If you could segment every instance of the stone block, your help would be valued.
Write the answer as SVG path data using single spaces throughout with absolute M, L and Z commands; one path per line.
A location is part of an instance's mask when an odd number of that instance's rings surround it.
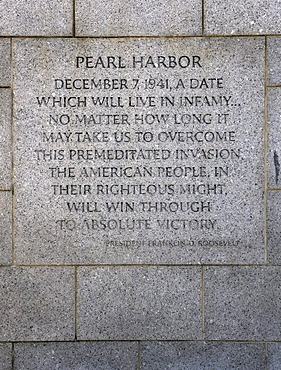
M 0 88 L 0 141 L 0 189 L 4 190 L 11 189 L 11 93 L 10 89 L 4 88 L 6 89 Z
M 14 268 L 2 267 L 0 270 L 0 279 L 1 283 L 0 290 L 1 303 L 0 310 L 1 319 L 0 336 L 1 341 L 64 340 L 69 340 L 74 339 L 74 272 L 72 268 L 50 267 L 18 267 Z
M 10 53 L 11 55 L 10 48 L 10 40 L 7 38 L 4 38 L 0 39 L 0 58 L 1 62 L 0 67 L 0 86 L 10 86 L 11 80 L 10 59 Z
M 199 370 L 221 369 L 234 370 L 265 369 L 265 349 L 264 345 L 260 344 L 232 343 L 182 342 L 146 342 L 141 345 L 141 370 L 164 370 L 168 369 L 181 370 Z
M 267 250 L 268 262 L 271 264 L 281 264 L 281 191 L 276 192 L 268 192 L 267 201 Z
M 12 197 L 10 192 L 0 191 L 0 265 L 6 265 L 12 263 Z
M 281 343 L 269 343 L 267 346 L 267 370 L 278 370 L 280 369 L 281 361 Z
M 93 40 L 85 39 L 18 39 L 14 43 L 15 181 L 15 245 L 18 263 L 141 264 L 262 263 L 264 255 L 263 181 L 264 177 L 263 129 L 264 123 L 264 40 L 260 38 L 229 38 L 113 39 Z
M 268 52 L 267 56 L 268 72 L 268 83 L 271 85 L 281 85 L 281 37 L 268 37 L 267 52 Z
M 41 0 L 32 1 L 20 0 L 2 0 L 0 4 L 0 36 L 72 36 L 73 20 L 73 0 L 51 0 L 47 1 Z
M 281 188 L 281 88 L 269 88 L 268 91 L 268 187 L 272 189 L 277 188 Z
M 202 5 L 201 0 L 177 0 L 171 1 L 167 0 L 159 1 L 148 0 L 141 2 L 137 2 L 130 0 L 124 2 L 117 0 L 106 2 L 99 1 L 93 2 L 86 0 L 82 0 L 76 3 L 76 36 L 143 36 L 148 35 L 155 36 L 196 35 L 201 34 L 202 30 Z
M 205 291 L 205 338 L 215 340 L 281 340 L 281 334 L 281 271 L 280 267 L 259 267 L 246 266 L 242 267 L 210 267 L 206 268 L 204 281 Z
M 201 268 L 193 267 L 98 267 L 86 267 L 78 269 L 78 339 L 111 340 L 188 339 L 200 339 L 202 335 L 201 308 L 202 304 L 201 289 Z
M 281 16 L 281 9 L 279 0 L 238 0 L 234 2 L 231 0 L 205 0 L 205 34 L 230 35 L 237 35 L 280 34 L 281 32 L 280 20 Z
M 129 370 L 136 369 L 137 363 L 137 344 L 125 342 L 98 342 L 94 343 L 88 342 L 74 343 L 20 343 L 15 345 L 15 370 L 48 370 L 52 369 L 67 370 L 81 370 Z
M 1 343 L 0 346 L 0 370 L 11 370 L 12 368 L 12 344 L 5 343 Z

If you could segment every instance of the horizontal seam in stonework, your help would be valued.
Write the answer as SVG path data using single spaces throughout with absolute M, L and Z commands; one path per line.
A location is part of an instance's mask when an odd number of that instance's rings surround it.
M 203 36 L 201 32 L 201 34 L 187 35 L 144 35 L 146 34 L 140 35 L 115 35 L 117 36 L 109 35 L 108 36 L 104 35 L 96 36 L 76 35 L 75 38 L 91 38 L 89 39 L 96 38 L 98 39 L 103 38 L 156 38 L 218 38 L 216 37 L 223 38 L 235 38 L 239 37 L 243 38 L 254 37 L 281 37 L 281 34 L 212 34 L 208 35 L 205 32 Z
M 0 265 L 0 270 L 3 268 L 12 268 L 19 267 L 12 264 L 2 264 L 4 265 Z
M 179 39 L 186 38 L 188 39 L 193 38 L 255 38 L 260 37 L 258 38 L 265 37 L 281 37 L 281 34 L 255 34 L 249 35 L 245 34 L 241 35 L 237 34 L 229 35 L 221 35 L 219 34 L 215 35 L 198 34 L 194 35 L 142 35 L 126 36 L 122 35 L 116 36 L 78 36 L 72 37 L 71 35 L 67 36 L 35 36 L 37 35 L 31 36 L 18 36 L 20 35 L 14 36 L 0 36 L 0 38 L 27 39 L 67 39 L 71 40 L 80 39 L 98 39 L 96 40 L 103 39 L 137 39 L 141 38 L 154 39 L 165 39 L 169 38 L 174 39 L 181 38 Z
M 115 339 L 105 340 L 100 340 L 86 339 L 80 340 L 78 339 L 77 341 L 73 340 L 54 340 L 50 341 L 46 340 L 42 340 L 12 341 L 0 341 L 0 344 L 12 343 L 14 344 L 37 343 L 39 344 L 42 343 L 50 344 L 55 343 L 87 343 L 91 342 L 96 343 L 105 343 L 103 342 L 110 343 L 118 342 L 129 343 L 135 343 L 139 342 L 143 343 L 164 342 L 186 342 L 190 343 L 194 342 L 199 343 L 222 343 L 257 344 L 261 345 L 267 343 L 281 343 L 281 341 L 275 340 L 244 340 L 210 339 L 181 339 L 152 339 L 136 340 L 138 339 L 130 340 Z
M 186 267 L 184 268 L 191 267 L 247 267 L 281 267 L 281 265 L 266 264 L 263 262 L 259 264 L 215 264 L 217 263 L 209 264 L 195 264 L 197 263 L 191 264 L 88 264 L 32 264 L 15 264 L 12 266 L 18 267 L 129 267 L 133 268 L 142 267 Z M 10 266 L 12 265 L 2 265 L 0 268 L 4 266 Z

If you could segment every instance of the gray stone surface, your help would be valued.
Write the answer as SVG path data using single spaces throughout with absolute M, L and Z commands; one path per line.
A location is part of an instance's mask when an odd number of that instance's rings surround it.
M 159 36 L 164 35 L 197 35 L 202 33 L 202 5 L 201 0 L 165 0 L 159 1 L 149 0 L 137 2 L 133 0 L 128 0 L 125 2 L 118 0 L 113 0 L 108 2 L 84 0 L 76 1 L 76 36 L 132 36 L 155 35 Z
M 231 35 L 236 34 L 242 35 L 257 34 L 281 34 L 281 29 L 280 21 L 281 15 L 281 5 L 280 0 L 239 0 L 235 1 L 229 0 L 205 0 L 205 34 Z
M 12 368 L 12 344 L 4 343 L 6 344 L 2 343 L 0 345 L 0 370 L 11 370 Z
M 263 164 L 264 40 L 259 38 L 190 39 L 171 39 L 45 40 L 22 39 L 14 41 L 15 183 L 15 242 L 18 262 L 23 263 L 197 263 L 263 263 Z M 91 85 L 92 78 L 97 85 Z
M 11 189 L 11 93 L 10 89 L 4 88 L 6 89 L 0 88 L 0 141 L 0 190 L 4 190 Z
M 63 340 L 69 340 L 74 339 L 74 272 L 72 268 L 67 267 L 63 268 L 59 267 L 18 267 L 14 268 L 2 267 L 0 270 L 0 297 L 1 301 L 0 312 L 1 319 L 0 332 L 0 341 Z
M 204 278 L 205 296 L 205 339 L 234 340 L 281 340 L 281 327 L 280 323 L 281 311 L 281 271 L 280 267 L 254 267 L 247 266 L 243 267 L 207 267 Z
M 281 88 L 269 88 L 268 91 L 268 188 L 281 188 Z
M 72 0 L 51 0 L 47 1 L 43 0 L 34 0 L 30 1 L 22 0 L 2 0 L 0 3 L 0 36 L 72 36 L 72 14 L 73 12 L 72 7 L 73 3 Z
M 280 369 L 281 361 L 281 343 L 269 343 L 267 346 L 267 370 L 278 370 Z
M 271 264 L 281 264 L 281 192 L 277 191 L 278 192 L 269 192 L 267 198 L 267 250 L 268 262 Z
M 230 343 L 213 343 L 199 342 L 195 343 L 185 342 L 153 342 L 141 344 L 141 370 L 216 370 L 247 370 L 252 369 L 265 370 L 265 349 L 264 345 L 260 344 Z
M 10 264 L 12 260 L 12 218 L 11 213 L 12 215 L 12 197 L 10 192 L 0 191 L 0 265 Z
M 15 370 L 101 370 L 135 370 L 137 365 L 137 343 L 113 342 L 104 343 L 100 342 L 93 343 L 77 342 L 75 343 L 24 343 L 15 345 Z
M 2 38 L 4 39 L 0 39 L 0 58 L 1 62 L 0 67 L 0 86 L 10 86 L 11 81 L 10 60 L 10 40 L 8 39 Z
M 271 85 L 281 85 L 281 37 L 268 37 L 267 44 L 267 48 L 268 52 L 267 56 L 268 68 L 268 83 Z
M 201 269 L 196 267 L 113 267 L 102 267 L 98 268 L 87 267 L 78 269 L 78 339 L 111 340 L 172 339 L 198 339 L 202 338 L 201 298 Z

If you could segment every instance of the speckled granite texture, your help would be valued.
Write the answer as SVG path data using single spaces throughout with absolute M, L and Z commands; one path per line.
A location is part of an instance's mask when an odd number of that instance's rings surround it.
M 281 119 L 281 0 L 146 0 L 140 1 L 124 0 L 1 0 L 0 6 L 0 370 L 281 370 Z

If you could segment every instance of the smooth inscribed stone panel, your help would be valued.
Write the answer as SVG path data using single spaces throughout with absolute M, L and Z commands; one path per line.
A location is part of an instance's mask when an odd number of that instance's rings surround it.
M 2 267 L 0 270 L 0 294 L 1 300 L 0 313 L 1 317 L 0 336 L 0 341 L 65 340 L 69 340 L 74 339 L 74 272 L 72 268 L 50 267 L 42 267 L 12 268 Z
M 0 86 L 10 86 L 11 81 L 10 60 L 10 41 L 11 40 L 3 38 L 5 39 L 0 39 L 0 61 L 1 59 L 0 68 Z
M 208 34 L 230 35 L 235 34 L 277 34 L 281 33 L 281 26 L 280 22 L 281 14 L 281 0 L 239 0 L 235 1 L 229 0 L 205 0 L 205 33 Z
M 166 370 L 170 369 L 177 370 L 209 370 L 213 369 L 242 370 L 256 369 L 265 370 L 265 350 L 264 345 L 260 344 L 224 343 L 210 343 L 170 342 L 150 342 L 141 344 L 141 370 Z
M 267 57 L 268 63 L 268 83 L 272 85 L 281 85 L 281 37 L 269 37 L 268 40 L 268 48 L 267 46 L 268 53 Z
M 0 192 L 0 265 L 10 264 L 12 260 L 12 197 L 11 192 L 5 192 Z
M 11 90 L 6 88 L 0 88 L 0 190 L 6 190 L 11 189 Z
M 190 39 L 118 39 L 96 40 L 82 39 L 14 40 L 15 206 L 15 239 L 16 261 L 26 263 L 154 263 L 174 264 L 193 263 L 263 263 L 263 204 L 264 48 L 264 41 L 258 38 Z
M 23 0 L 2 0 L 0 3 L 0 35 L 7 36 L 68 36 L 72 35 L 72 11 L 73 0 L 33 0 L 29 1 Z
M 281 340 L 281 267 L 248 267 L 207 267 L 204 278 L 205 293 L 204 297 L 205 301 L 205 338 L 215 340 Z
M 11 370 L 12 368 L 12 344 L 6 344 L 2 343 L 1 345 L 0 343 L 0 370 Z
M 200 339 L 202 335 L 202 327 L 201 308 L 202 304 L 201 279 L 201 268 L 189 267 L 185 268 L 177 267 L 152 267 L 148 268 L 136 267 L 118 267 L 88 268 L 79 268 L 78 279 L 78 339 L 111 340 L 174 339 Z
M 131 0 L 122 1 L 118 0 L 114 0 L 106 2 L 100 0 L 96 1 L 86 0 L 78 0 L 76 3 L 76 35 L 79 36 L 137 36 L 150 35 L 154 36 L 167 35 L 197 35 L 202 33 L 202 4 L 201 0 L 175 0 L 171 1 L 167 0 L 146 0 L 138 2 Z
M 104 343 L 99 342 L 91 343 L 80 342 L 78 343 L 24 343 L 15 345 L 15 370 L 49 370 L 53 369 L 66 370 L 116 370 L 132 370 L 136 369 L 137 363 L 137 343 L 122 343 L 118 342 Z

